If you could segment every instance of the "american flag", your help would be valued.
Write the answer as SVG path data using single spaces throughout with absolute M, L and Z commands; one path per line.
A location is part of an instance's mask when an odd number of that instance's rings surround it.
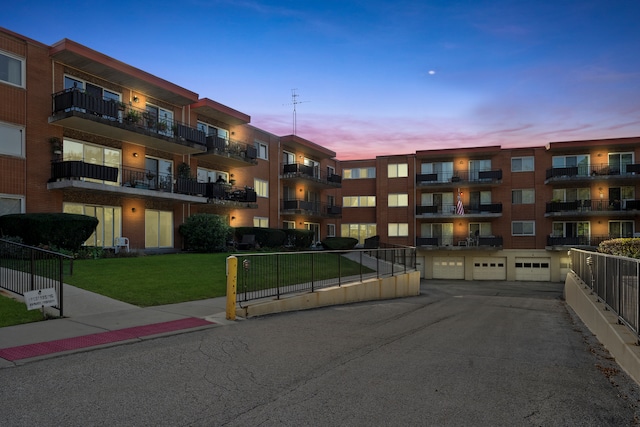
M 464 215 L 464 209 L 462 201 L 460 196 L 458 194 L 458 199 L 456 209 L 456 214 L 460 215 Z

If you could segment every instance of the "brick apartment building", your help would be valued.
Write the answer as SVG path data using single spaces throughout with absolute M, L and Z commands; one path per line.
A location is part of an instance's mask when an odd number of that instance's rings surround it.
M 477 280 L 562 280 L 568 268 L 567 250 L 573 247 L 593 247 L 606 238 L 634 236 L 637 227 L 640 137 L 552 143 L 542 147 L 505 149 L 499 146 L 464 149 L 426 150 L 404 155 L 380 156 L 373 159 L 338 161 L 335 152 L 295 135 L 278 136 L 252 126 L 250 116 L 67 39 L 49 46 L 0 28 L 0 214 L 17 212 L 73 212 L 96 216 L 101 224 L 86 244 L 112 248 L 120 237 L 128 237 L 131 248 L 150 252 L 179 250 L 183 243 L 177 229 L 191 214 L 212 213 L 224 216 L 230 225 L 312 229 L 318 241 L 329 236 L 352 236 L 361 240 L 378 234 L 383 242 L 416 246 L 423 277 Z

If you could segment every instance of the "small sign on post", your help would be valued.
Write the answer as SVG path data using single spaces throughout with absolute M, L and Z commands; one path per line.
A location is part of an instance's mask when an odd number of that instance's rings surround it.
M 38 309 L 46 307 L 54 306 L 58 305 L 58 301 L 56 292 L 54 288 L 48 288 L 44 289 L 25 292 L 24 295 L 25 303 L 28 310 Z

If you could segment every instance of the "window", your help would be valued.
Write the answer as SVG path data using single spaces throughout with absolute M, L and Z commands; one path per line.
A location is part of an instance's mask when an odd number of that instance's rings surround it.
M 145 212 L 145 248 L 173 248 L 173 232 L 174 228 L 173 223 L 173 211 L 163 211 L 147 209 Z
M 628 238 L 634 236 L 634 221 L 609 221 L 609 238 Z
M 269 197 L 268 186 L 268 181 L 263 180 L 256 178 L 254 178 L 254 188 L 258 197 L 263 197 L 267 198 Z
M 79 214 L 96 217 L 99 222 L 94 232 L 84 243 L 83 245 L 101 247 L 114 247 L 115 238 L 121 237 L 121 230 L 122 218 L 121 207 L 93 205 L 86 205 L 74 203 L 63 203 L 63 213 L 70 213 Z
M 408 164 L 404 163 L 405 164 L 389 164 L 388 167 L 388 178 L 392 178 L 407 177 L 408 175 Z
M 377 235 L 377 229 L 375 223 L 364 224 L 342 223 L 341 226 L 341 237 L 352 237 L 358 239 L 359 244 L 363 244 L 365 239 Z
M 376 207 L 376 196 L 343 196 L 343 207 Z
M 343 169 L 343 179 L 357 179 L 374 178 L 376 177 L 375 168 L 373 167 L 366 167 L 368 168 L 363 168 Z
M 436 182 L 448 182 L 452 179 L 453 175 L 453 162 L 436 162 L 434 163 L 425 163 L 421 164 L 421 174 L 436 174 L 437 176 Z
M 408 206 L 408 194 L 389 194 L 388 197 L 388 206 L 391 207 L 404 207 Z
M 511 172 L 527 172 L 534 171 L 534 156 L 528 156 L 526 157 L 515 157 L 511 159 Z
M 331 176 L 335 175 L 335 168 L 331 166 L 327 166 L 327 177 L 333 177 Z
M 388 226 L 388 236 L 391 237 L 399 237 L 408 236 L 408 223 L 389 223 Z
M 283 221 L 283 229 L 295 229 L 295 221 Z
M 264 228 L 268 228 L 269 226 L 269 219 L 266 217 L 254 217 L 253 220 L 253 226 L 255 227 Z
M 553 189 L 552 193 L 552 197 L 554 201 L 565 202 L 571 202 L 579 200 L 591 200 L 590 189 L 588 188 L 569 188 L 567 189 Z
M 516 205 L 523 204 L 533 204 L 535 201 L 535 193 L 534 189 L 518 189 L 516 190 L 512 190 L 512 204 Z
M 25 73 L 24 60 L 18 57 L 8 53 L 0 52 L 0 81 L 23 88 L 25 85 Z
M 553 156 L 552 161 L 552 168 L 577 168 L 577 175 L 589 175 L 589 155 L 573 155 L 571 156 Z
M 201 122 L 197 122 L 197 129 L 203 131 L 207 137 L 216 136 L 220 145 L 225 146 L 229 146 L 229 131 L 226 129 L 218 128 L 214 126 Z M 222 148 L 217 144 L 213 144 L 217 148 Z
M 257 158 L 265 160 L 268 160 L 268 152 L 267 145 L 264 143 L 255 140 L 254 145 L 257 151 Z
M 567 238 L 580 237 L 590 237 L 590 223 L 587 221 L 575 222 L 571 221 L 569 222 L 553 222 L 552 227 L 552 237 L 563 237 Z
M 311 169 L 312 176 L 315 178 L 320 178 L 320 163 L 314 160 L 306 158 L 304 158 L 303 162 L 305 166 L 309 166 Z
M 426 238 L 438 238 L 438 246 L 442 246 L 453 245 L 453 223 L 422 223 L 421 226 L 421 237 Z
M 479 172 L 490 171 L 491 169 L 491 159 L 484 159 L 480 160 L 469 160 L 469 181 L 479 181 Z
M 512 236 L 531 236 L 535 235 L 535 221 L 512 221 Z
M 197 167 L 197 181 L 203 183 L 218 182 L 218 179 L 221 178 L 227 183 L 229 182 L 229 176 L 228 172 L 224 171 L 203 168 Z
M 90 144 L 80 141 L 71 140 L 65 138 L 63 141 L 63 161 L 84 161 L 85 163 L 108 166 L 120 169 L 121 159 L 121 150 Z M 130 170 L 129 175 L 121 176 L 120 174 L 118 182 L 106 181 L 101 181 L 96 179 L 86 178 L 82 178 L 82 180 L 92 182 L 101 183 L 108 185 L 118 186 L 120 181 L 124 182 L 128 182 L 132 179 L 136 181 L 137 175 Z
M 76 89 L 84 91 L 87 94 L 97 99 L 104 100 L 111 100 L 117 102 L 121 101 L 121 94 L 105 89 L 103 87 L 66 75 L 64 77 L 64 89 Z
M 336 228 L 335 224 L 327 224 L 327 237 L 335 237 L 335 232 Z
M 24 142 L 23 137 L 24 133 L 22 127 L 17 126 L 6 123 L 0 123 L 0 154 L 3 154 L 13 156 L 24 157 Z
M 623 174 L 627 173 L 627 165 L 633 164 L 633 156 L 634 158 L 632 151 L 627 153 L 609 153 L 608 158 L 608 165 L 610 170 L 610 174 Z
M 486 222 L 488 223 L 470 223 L 469 226 L 469 235 L 471 236 L 475 236 L 477 231 L 479 236 L 490 236 L 492 235 L 491 228 L 491 223 Z
M 24 201 L 24 197 L 20 196 L 4 194 L 0 194 L 0 216 L 4 215 L 9 214 L 23 213 Z
M 283 164 L 295 164 L 295 154 L 290 152 L 284 151 L 283 152 Z

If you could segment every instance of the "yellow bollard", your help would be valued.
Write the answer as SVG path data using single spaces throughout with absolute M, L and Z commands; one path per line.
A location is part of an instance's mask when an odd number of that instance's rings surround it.
M 226 269 L 227 271 L 227 282 L 226 305 L 226 320 L 236 320 L 236 300 L 237 278 L 237 268 L 238 262 L 236 256 L 229 256 L 227 259 Z

